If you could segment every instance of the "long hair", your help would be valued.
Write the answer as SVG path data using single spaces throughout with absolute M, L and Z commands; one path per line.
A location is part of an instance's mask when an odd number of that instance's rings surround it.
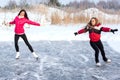
M 25 9 L 24 9 L 20 10 L 20 12 L 18 13 L 18 17 L 19 16 L 21 12 L 25 12 L 24 18 L 25 17 L 27 19 L 29 19 L 27 13 Z
M 92 23 L 92 19 L 94 19 L 96 23 L 95 22 L 95 26 L 99 23 L 98 19 L 96 17 L 92 17 L 88 24 L 91 26 L 93 26 Z
M 96 17 L 92 17 L 88 23 L 85 27 L 86 29 L 89 28 L 94 27 L 92 26 L 97 26 L 101 24 L 97 18 Z M 96 22 L 95 25 L 92 25 L 92 19 L 95 19 Z

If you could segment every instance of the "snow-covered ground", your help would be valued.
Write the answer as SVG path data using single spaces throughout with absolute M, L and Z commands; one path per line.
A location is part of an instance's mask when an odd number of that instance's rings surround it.
M 102 18 L 103 17 L 107 19 L 115 19 L 116 17 L 116 19 L 120 16 L 116 15 L 108 14 L 103 12 L 96 8 L 90 8 L 79 12 L 79 14 L 81 14 L 91 17 L 101 17 Z M 77 14 L 77 13 L 76 12 L 76 14 Z
M 37 11 L 33 12 L 27 11 L 28 12 L 28 16 L 31 20 L 39 22 L 43 24 L 44 25 L 52 24 L 51 23 L 51 16 L 56 13 L 61 14 L 59 15 L 63 20 L 66 15 L 70 15 L 72 19 L 74 15 L 75 16 L 79 16 L 82 15 L 88 17 L 88 18 L 91 17 L 89 18 L 93 17 L 97 17 L 103 20 L 99 20 L 103 23 L 105 22 L 103 22 L 104 20 L 103 19 L 107 20 L 111 20 L 115 22 L 116 24 L 119 20 L 119 15 L 115 14 L 108 14 L 99 10 L 100 9 L 95 8 L 91 8 L 84 10 L 79 11 L 75 13 L 73 12 L 74 13 L 69 13 L 65 11 L 55 8 L 44 6 L 42 7 L 45 7 L 47 9 L 45 14 L 38 12 Z M 17 15 L 19 11 L 17 12 L 12 12 L 2 11 L 4 12 L 0 12 L 0 18 L 1 16 L 0 23 L 0 24 L 4 21 L 8 22 L 14 19 Z

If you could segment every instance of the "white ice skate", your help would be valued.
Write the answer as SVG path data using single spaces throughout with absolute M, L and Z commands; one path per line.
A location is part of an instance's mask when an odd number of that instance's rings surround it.
M 97 62 L 99 63 L 96 63 L 96 66 L 99 67 L 101 66 L 101 63 Z
M 18 51 L 16 54 L 16 59 L 19 59 L 20 55 L 20 53 Z
M 105 62 L 110 63 L 111 63 L 111 60 L 109 59 Z
M 38 55 L 34 52 L 32 53 L 33 55 L 36 59 L 37 61 L 39 59 Z

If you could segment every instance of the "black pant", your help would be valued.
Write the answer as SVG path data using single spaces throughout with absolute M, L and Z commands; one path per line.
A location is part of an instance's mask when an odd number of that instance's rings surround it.
M 102 43 L 100 39 L 98 42 L 94 42 L 90 41 L 90 44 L 93 49 L 94 49 L 95 53 L 95 60 L 97 64 L 99 61 L 99 50 L 100 50 L 104 61 L 107 61 L 107 57 L 106 59 L 104 48 Z
M 30 50 L 31 52 L 35 52 L 34 51 L 32 47 L 28 41 L 26 35 L 25 34 L 19 35 L 15 34 L 15 35 L 14 39 L 16 52 L 20 52 L 19 51 L 18 41 L 20 37 L 22 38 Z

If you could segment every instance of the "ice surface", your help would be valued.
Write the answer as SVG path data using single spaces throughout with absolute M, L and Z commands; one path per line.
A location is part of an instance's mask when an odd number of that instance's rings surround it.
M 119 80 L 120 78 L 119 73 L 120 75 L 120 57 L 119 59 L 120 54 L 116 52 L 111 48 L 110 48 L 106 42 L 103 43 L 105 48 L 106 54 L 108 58 L 112 59 L 112 63 L 108 64 L 104 63 L 100 55 L 100 61 L 102 65 L 101 67 L 97 67 L 95 66 L 94 57 L 94 52 L 90 46 L 89 43 L 89 41 L 65 41 L 52 41 L 46 40 L 48 41 L 43 41 L 31 42 L 32 45 L 36 52 L 40 57 L 40 60 L 38 61 L 35 60 L 30 52 L 26 46 L 23 42 L 19 42 L 21 56 L 19 60 L 15 60 L 15 56 L 14 43 L 12 42 L 0 42 L 0 80 Z

